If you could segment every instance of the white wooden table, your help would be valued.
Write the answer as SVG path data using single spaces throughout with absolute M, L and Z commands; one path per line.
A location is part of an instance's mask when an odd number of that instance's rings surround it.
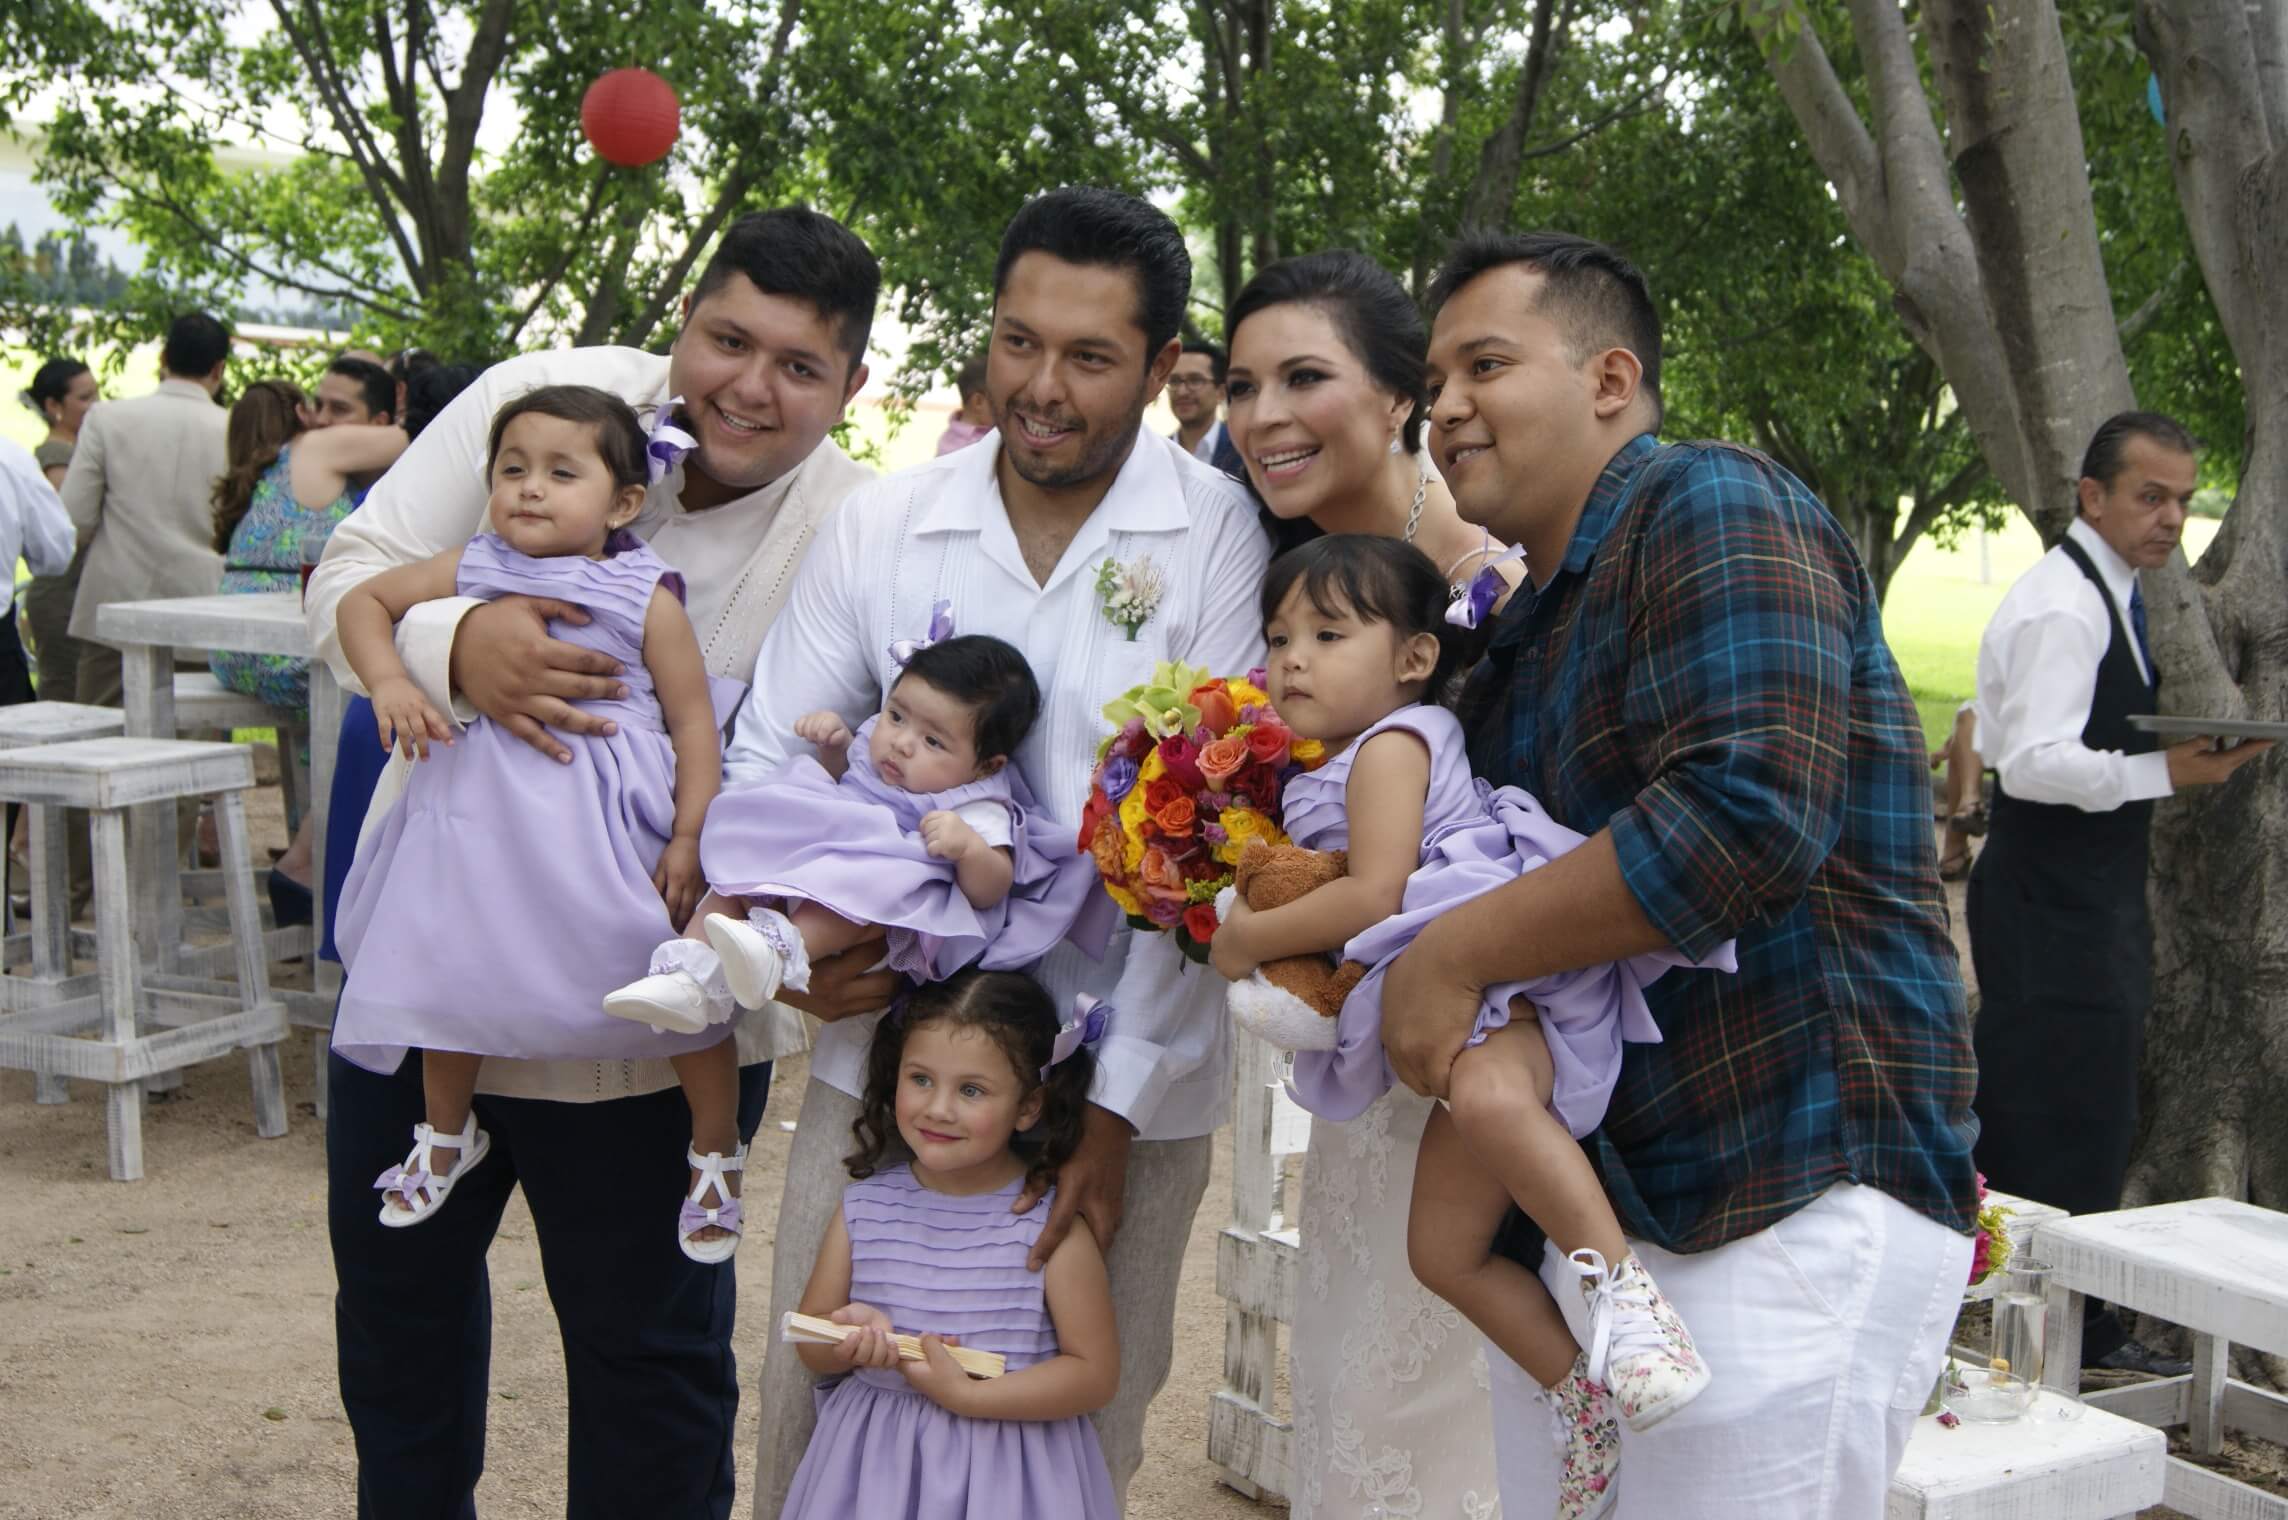
M 2167 1451 L 2160 1430 L 2092 1407 L 2069 1421 L 2057 1417 L 2066 1397 L 2044 1389 L 2026 1416 L 2008 1424 L 1942 1426 L 1934 1415 L 1918 1418 L 1886 1498 L 1884 1520 L 2122 1520 L 2162 1501 Z
M 310 932 L 315 994 L 283 993 L 295 1025 L 330 1030 L 332 1005 L 339 988 L 339 967 L 314 955 L 323 937 L 323 893 L 326 823 L 344 696 L 329 667 L 315 656 L 298 592 L 216 595 L 105 605 L 97 613 L 97 638 L 122 649 L 126 732 L 131 736 L 174 738 L 174 655 L 179 649 L 285 655 L 309 660 L 311 767 L 308 805 L 315 843 L 313 874 L 316 909 Z M 182 970 L 182 904 L 173 857 L 175 832 L 158 809 L 133 831 L 137 921 L 151 937 L 147 951 L 165 972 Z
M 2084 1298 L 2090 1295 L 2193 1331 L 2192 1374 L 2092 1393 L 2084 1402 L 2154 1426 L 2187 1425 L 2193 1451 L 2215 1455 L 2229 1426 L 2277 1442 L 2288 1442 L 2288 1399 L 2228 1378 L 2232 1344 L 2288 1356 L 2288 1215 L 2218 1197 L 2048 1222 L 2036 1230 L 2036 1249 L 2054 1268 L 2047 1314 L 2045 1380 L 2059 1387 L 2078 1377 Z M 2288 1520 L 2288 1499 L 2267 1495 L 2181 1458 L 2168 1462 L 2165 1503 L 2196 1520 Z

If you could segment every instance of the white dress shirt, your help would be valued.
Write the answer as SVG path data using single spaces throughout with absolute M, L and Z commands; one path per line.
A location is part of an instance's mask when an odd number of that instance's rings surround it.
M 343 594 L 375 573 L 459 547 L 486 528 L 489 496 L 485 465 L 492 417 L 507 400 L 541 385 L 578 383 L 606 390 L 627 400 L 647 426 L 668 398 L 669 358 L 633 349 L 601 347 L 528 354 L 491 367 L 434 419 L 333 534 L 305 593 L 305 610 L 317 651 L 351 690 L 362 691 L 340 650 L 336 618 Z M 632 530 L 686 580 L 686 604 L 709 674 L 743 682 L 817 529 L 852 486 L 873 476 L 826 438 L 797 468 L 745 496 L 696 513 L 681 508 L 682 464 L 652 486 Z M 590 1102 L 662 1090 L 677 1081 L 668 1061 L 522 1061 L 492 1057 L 485 1062 L 479 1090 L 507 1096 Z M 416 606 L 399 622 L 396 642 L 409 674 L 437 706 L 465 724 L 475 712 L 452 696 L 449 661 L 458 621 L 480 602 L 450 597 Z M 743 1016 L 736 1031 L 743 1065 L 801 1050 L 808 1034 L 793 1010 L 775 1007 Z M 377 787 L 365 821 L 369 837 L 404 787 L 411 763 L 395 755 Z M 550 892 L 578 889 L 574 883 L 532 883 L 535 911 Z
M 887 646 L 924 632 L 936 600 L 950 600 L 955 634 L 995 634 L 1025 653 L 1043 692 L 1043 713 L 1015 759 L 1043 808 L 1063 827 L 1077 828 L 1097 747 L 1111 727 L 1100 709 L 1165 660 L 1181 660 L 1219 675 L 1239 675 L 1262 661 L 1258 596 L 1270 548 L 1246 493 L 1167 439 L 1143 432 L 1102 502 L 1074 536 L 1044 586 L 1027 570 L 998 489 L 999 435 L 853 491 L 802 566 L 785 611 L 768 634 L 725 761 L 729 785 L 752 783 L 795 753 L 794 722 L 806 712 L 831 708 L 853 726 L 877 709 L 895 670 Z M 1067 1017 L 1074 993 L 1089 992 L 1115 1005 L 1090 1097 L 1154 1141 L 1206 1135 L 1222 1122 L 1228 1098 L 1229 1035 L 1221 978 L 1184 960 L 1165 934 L 1135 934 L 1118 928 L 1101 963 L 1061 945 L 1035 971 Z M 1165 595 L 1132 641 L 1105 617 L 1094 580 L 1107 557 L 1127 565 L 1146 555 L 1166 574 Z M 861 1095 L 874 1016 L 825 1024 L 816 1038 L 811 1074 L 851 1096 Z
M 2117 612 L 2109 618 L 2104 596 L 2061 547 L 2052 550 L 2009 589 L 1982 637 L 1977 668 L 1977 747 L 2010 796 L 2031 802 L 2069 805 L 2091 812 L 2112 811 L 2125 803 L 2171 795 L 2165 752 L 2136 755 L 2091 749 L 2081 741 L 2093 700 L 2097 673 L 2117 625 L 2142 674 L 2152 677 L 2130 626 L 2128 609 L 2137 574 L 2086 521 L 2076 518 L 2068 534 L 2088 555 L 2112 597 Z
M 13 566 L 20 556 L 36 576 L 53 576 L 67 571 L 74 552 L 75 531 L 61 499 L 30 452 L 12 440 L 0 439 L 0 565 Z

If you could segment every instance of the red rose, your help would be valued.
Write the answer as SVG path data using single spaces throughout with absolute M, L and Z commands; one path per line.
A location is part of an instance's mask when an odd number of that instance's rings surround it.
M 1221 736 L 1237 721 L 1237 708 L 1223 682 L 1219 680 L 1196 686 L 1189 694 L 1187 700 L 1201 712 L 1200 724 L 1212 736 Z
M 1252 728 L 1245 738 L 1250 760 L 1275 769 L 1287 760 L 1291 734 L 1284 726 L 1271 722 L 1263 722 Z
M 1182 917 L 1183 926 L 1190 934 L 1194 941 L 1202 945 L 1209 944 L 1219 924 L 1212 904 L 1198 904 L 1187 908 Z
M 1189 738 L 1179 735 L 1161 740 L 1158 749 L 1166 774 L 1165 778 L 1174 782 L 1187 792 L 1201 790 L 1205 784 L 1197 764 L 1197 748 Z
M 1163 775 L 1146 784 L 1145 801 L 1146 812 L 1155 817 L 1172 802 L 1187 797 L 1190 789 Z
M 1112 810 L 1111 804 L 1101 786 L 1092 786 L 1077 833 L 1077 849 L 1084 853 L 1089 851 L 1098 825 Z
M 1281 788 L 1279 773 L 1272 766 L 1250 763 L 1232 781 L 1233 788 L 1245 802 L 1260 811 L 1270 812 L 1274 810 L 1279 799 Z

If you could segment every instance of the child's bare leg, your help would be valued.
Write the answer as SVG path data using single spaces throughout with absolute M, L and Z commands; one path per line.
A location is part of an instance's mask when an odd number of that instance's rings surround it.
M 464 1052 L 425 1050 L 420 1052 L 426 1121 L 435 1133 L 457 1137 L 467 1123 L 483 1056 Z M 423 1163 L 433 1177 L 450 1176 L 466 1158 L 461 1148 L 432 1145 Z M 412 1207 L 399 1191 L 391 1190 L 384 1194 L 385 1205 L 400 1208 Z
M 725 896 L 710 888 L 695 907 L 683 933 L 685 938 L 704 941 L 702 926 L 709 915 L 719 914 L 742 920 L 747 916 L 748 904 L 745 899 Z
M 1463 1313 L 1494 1344 L 1547 1388 L 1561 1383 L 1572 1369 L 1580 1350 L 1561 1313 L 1540 1280 L 1521 1265 L 1491 1252 L 1490 1246 L 1513 1200 L 1500 1181 L 1474 1157 L 1447 1108 L 1433 1107 L 1419 1147 L 1408 1228 L 1409 1264 L 1422 1284 Z
M 1592 1248 L 1616 1265 L 1629 1250 L 1613 1209 L 1584 1151 L 1548 1108 L 1553 1082 L 1551 1058 L 1540 1026 L 1521 999 L 1509 1024 L 1490 1033 L 1482 1045 L 1464 1050 L 1453 1066 L 1449 1092 L 1452 1119 L 1474 1162 L 1491 1173 L 1507 1193 L 1565 1254 Z
M 738 1148 L 737 1118 L 739 1075 L 736 1039 L 727 1036 L 706 1049 L 670 1057 L 692 1114 L 692 1149 L 703 1157 L 712 1152 L 731 1157 Z M 694 1233 L 695 1242 L 722 1239 L 728 1232 L 710 1225 Z M 741 1173 L 725 1171 L 725 1185 L 734 1198 L 740 1191 Z M 698 1185 L 699 1172 L 691 1170 L 690 1186 Z
M 806 954 L 813 963 L 853 947 L 874 935 L 872 927 L 848 920 L 814 902 L 805 901 L 794 908 L 788 917 L 802 937 Z

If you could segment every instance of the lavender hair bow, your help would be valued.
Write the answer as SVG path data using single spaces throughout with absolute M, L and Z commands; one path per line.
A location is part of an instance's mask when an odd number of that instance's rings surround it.
M 1075 999 L 1076 1016 L 1059 1027 L 1049 1060 L 1040 1070 L 1040 1080 L 1046 1083 L 1052 1070 L 1084 1045 L 1093 1049 L 1103 1038 L 1114 1006 L 1083 993 Z
M 650 482 L 656 484 L 672 471 L 683 458 L 698 446 L 696 438 L 675 421 L 683 399 L 679 396 L 669 399 L 660 409 L 652 425 L 646 445 L 646 459 Z
M 934 603 L 931 618 L 925 635 L 921 639 L 895 640 L 888 648 L 889 655 L 895 664 L 903 669 L 918 652 L 953 636 L 952 603 L 948 600 L 939 600 Z
M 1455 591 L 1445 614 L 1445 622 L 1465 630 L 1478 628 L 1506 588 L 1506 583 L 1497 570 L 1498 565 L 1515 560 L 1522 562 L 1525 552 L 1522 546 L 1512 546 L 1493 559 L 1486 562 L 1466 584 Z

